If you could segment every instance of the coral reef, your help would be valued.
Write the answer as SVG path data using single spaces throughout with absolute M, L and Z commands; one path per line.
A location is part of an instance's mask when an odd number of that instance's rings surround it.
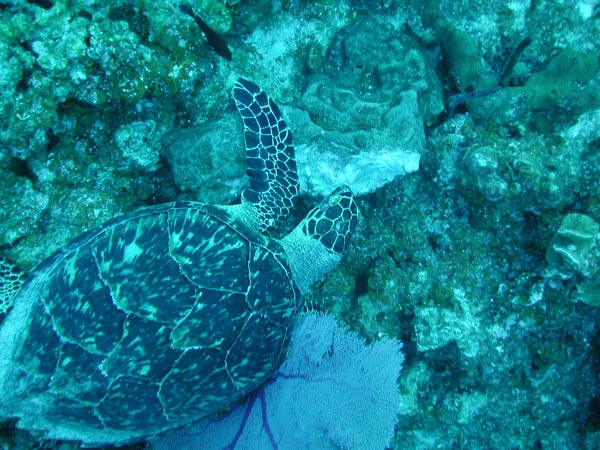
M 510 125 L 515 126 L 525 123 L 541 131 L 552 129 L 557 121 L 564 122 L 585 112 L 590 108 L 600 108 L 600 97 L 597 93 L 597 84 L 591 82 L 598 70 L 597 56 L 568 48 L 556 55 L 542 71 L 533 74 L 523 86 L 505 87 L 490 95 L 470 101 L 468 107 L 473 116 L 481 120 L 493 120 L 504 126 Z
M 483 196 L 488 200 L 492 202 L 499 200 L 504 196 L 508 186 L 507 182 L 497 174 L 499 154 L 493 147 L 485 146 L 484 147 L 474 148 L 467 152 L 463 158 L 463 163 L 465 167 L 465 171 L 468 177 L 465 181 L 465 185 L 475 185 Z
M 156 132 L 156 123 L 151 119 L 146 121 L 138 121 L 122 125 L 118 128 L 115 134 L 115 142 L 117 146 L 121 151 L 124 158 L 129 160 L 134 169 L 139 169 L 151 172 L 155 171 L 159 166 L 160 161 L 159 156 L 159 146 L 160 140 L 155 136 Z
M 0 7 L 0 196 L 0 252 L 26 270 L 85 229 L 141 205 L 188 197 L 216 203 L 234 201 L 245 185 L 241 124 L 232 114 L 229 89 L 239 75 L 256 81 L 277 100 L 294 134 L 302 180 L 301 210 L 341 180 L 360 192 L 361 230 L 347 259 L 312 291 L 308 304 L 324 305 L 339 320 L 371 340 L 386 335 L 400 339 L 407 357 L 399 381 L 403 408 L 390 449 L 481 448 L 596 449 L 600 441 L 600 307 L 600 253 L 596 227 L 600 220 L 600 69 L 600 21 L 597 2 L 420 0 L 371 2 L 360 0 L 294 2 L 196 0 L 190 4 L 226 40 L 233 53 L 230 63 L 211 50 L 195 23 L 179 11 L 179 3 L 134 0 L 124 3 L 15 1 Z M 24 437 L 1 439 L 26 449 Z
M 161 154 L 170 166 L 175 182 L 180 189 L 190 192 L 195 199 L 210 203 L 230 203 L 240 194 L 243 187 L 247 185 L 247 178 L 244 172 L 246 168 L 243 137 L 238 114 L 233 112 L 223 116 L 220 120 L 187 128 L 174 128 L 164 135 L 161 144 Z

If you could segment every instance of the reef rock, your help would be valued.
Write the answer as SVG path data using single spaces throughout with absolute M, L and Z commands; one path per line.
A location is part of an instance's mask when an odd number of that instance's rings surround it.
M 575 288 L 571 293 L 571 299 L 595 306 L 600 306 L 600 257 L 599 234 L 600 226 L 595 220 L 584 214 L 573 213 L 566 215 L 551 242 L 546 254 L 546 259 L 550 267 L 549 276 L 557 275 L 564 279 L 575 279 Z
M 164 135 L 161 145 L 161 153 L 171 168 L 175 183 L 184 191 L 191 193 L 194 199 L 209 203 L 227 203 L 233 201 L 247 183 L 247 178 L 244 171 L 245 161 L 242 126 L 233 112 L 224 116 L 220 120 L 188 128 L 175 128 Z
M 571 213 L 564 217 L 558 230 L 552 240 L 546 254 L 546 259 L 549 265 L 568 278 L 575 273 L 589 276 L 591 250 L 597 239 L 600 225 L 587 215 L 575 213 Z
M 126 160 L 134 167 L 149 171 L 155 171 L 159 166 L 160 161 L 159 150 L 159 139 L 157 135 L 156 124 L 152 119 L 147 121 L 137 121 L 127 124 L 121 125 L 115 133 L 115 142 Z
M 306 111 L 291 107 L 283 110 L 294 132 L 299 167 L 304 168 L 299 173 L 302 192 L 314 196 L 320 196 L 329 191 L 332 185 L 348 184 L 358 196 L 367 194 L 390 182 L 395 178 L 418 170 L 420 157 L 425 145 L 423 120 L 419 112 L 417 92 L 410 90 L 400 93 L 395 102 L 374 102 L 351 90 L 335 86 L 330 79 L 319 77 L 313 79 L 302 97 L 302 104 Z

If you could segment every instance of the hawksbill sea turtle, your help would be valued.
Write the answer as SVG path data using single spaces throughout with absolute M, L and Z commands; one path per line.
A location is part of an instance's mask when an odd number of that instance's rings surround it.
M 240 78 L 233 88 L 234 101 L 243 119 L 250 186 L 243 191 L 241 205 L 220 206 L 187 201 L 150 206 L 121 216 L 83 234 L 37 266 L 15 297 L 14 305 L 0 329 L 0 417 L 17 419 L 17 427 L 29 430 L 41 438 L 81 441 L 84 446 L 117 445 L 140 441 L 204 417 L 225 412 L 267 380 L 282 363 L 288 349 L 295 321 L 303 306 L 301 296 L 313 282 L 332 269 L 341 259 L 357 226 L 358 209 L 350 188 L 340 187 L 313 209 L 291 233 L 279 241 L 262 233 L 282 220 L 290 211 L 298 194 L 298 179 L 291 134 L 277 106 L 255 84 Z

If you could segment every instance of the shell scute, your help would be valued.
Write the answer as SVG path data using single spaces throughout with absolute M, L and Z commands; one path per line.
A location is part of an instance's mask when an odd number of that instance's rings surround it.
M 152 381 L 130 377 L 119 377 L 112 382 L 105 396 L 96 408 L 97 413 L 102 419 L 104 426 L 115 429 L 133 430 L 151 428 L 158 423 L 164 422 L 163 408 L 156 394 L 156 385 Z
M 73 426 L 87 426 L 91 428 L 101 429 L 103 424 L 88 404 L 66 398 L 57 397 L 52 404 L 44 405 L 44 409 L 43 413 L 49 417 L 60 416 L 62 420 L 58 428 Z
M 298 299 L 294 291 L 294 286 L 287 271 L 281 264 L 280 260 L 274 257 L 270 250 L 256 246 L 252 246 L 250 262 L 250 287 L 248 298 L 254 311 L 265 315 L 271 323 L 287 328 L 296 314 L 300 303 L 291 303 L 291 299 Z
M 244 294 L 230 293 L 207 289 L 203 289 L 199 294 L 198 301 L 188 316 L 178 324 L 171 334 L 172 347 L 177 348 L 201 347 L 206 348 L 217 347 L 227 349 L 231 348 L 251 311 Z
M 91 244 L 99 272 L 99 278 L 109 287 L 111 300 L 120 310 L 154 321 L 174 323 L 182 318 L 195 301 L 195 288 L 183 278 L 179 265 L 168 255 L 169 243 L 169 232 L 167 222 L 168 213 L 162 212 L 123 222 L 116 226 L 108 229 Z
M 227 353 L 221 349 L 209 348 L 207 349 L 190 349 L 184 352 L 162 383 L 158 394 L 165 409 L 165 413 L 171 423 L 182 423 L 207 414 L 210 409 L 214 412 L 227 409 L 233 401 L 243 395 L 235 387 L 223 363 Z
M 149 321 L 130 314 L 124 323 L 122 339 L 110 354 L 98 365 L 106 376 L 113 378 L 120 376 L 125 376 L 145 378 L 157 383 L 167 374 L 169 369 L 179 356 L 180 352 L 172 348 L 170 337 L 173 328 L 165 324 Z
M 59 335 L 69 341 L 85 347 L 89 352 L 105 354 L 113 348 L 119 338 L 124 317 L 117 313 L 110 299 L 110 291 L 98 276 L 98 267 L 89 247 L 85 246 L 65 255 L 61 264 L 54 265 L 54 270 L 45 281 L 40 296 L 52 318 L 55 327 Z
M 245 274 L 247 270 L 247 263 L 248 247 L 247 238 L 241 239 L 237 233 L 233 232 L 231 227 L 220 221 L 203 209 L 176 208 L 169 212 L 168 223 L 170 236 L 169 243 L 169 251 L 172 257 L 178 262 L 180 270 L 193 283 L 204 288 L 231 291 L 241 293 L 246 293 L 248 281 L 247 276 L 231 276 L 231 274 Z
M 248 321 L 235 343 L 235 350 L 227 354 L 226 362 L 227 370 L 239 390 L 243 392 L 249 392 L 257 387 L 270 376 L 274 369 L 279 366 L 287 350 L 287 345 L 282 347 L 282 340 L 288 333 L 287 329 L 272 324 L 270 319 L 255 313 Z M 259 340 L 261 344 L 261 352 L 256 352 L 256 344 Z
M 59 356 L 59 340 L 55 332 L 51 318 L 44 310 L 43 305 L 37 304 L 31 319 L 30 330 L 23 342 L 21 350 L 16 361 L 18 365 L 24 373 L 29 373 L 44 376 L 52 375 L 54 373 Z M 36 388 L 43 389 L 47 387 L 46 382 Z
M 98 370 L 94 371 L 90 371 L 90 367 L 98 367 L 102 360 L 102 356 L 90 353 L 77 345 L 65 342 L 60 345 L 60 354 L 50 384 L 50 389 L 62 397 L 84 402 L 91 402 L 95 403 L 101 400 L 108 386 L 108 382 Z

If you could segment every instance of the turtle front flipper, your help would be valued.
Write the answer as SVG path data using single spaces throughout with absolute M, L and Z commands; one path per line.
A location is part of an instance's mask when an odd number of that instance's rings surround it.
M 250 186 L 242 194 L 242 201 L 247 217 L 258 230 L 262 231 L 281 221 L 290 211 L 298 194 L 299 184 L 291 133 L 285 122 L 277 105 L 262 92 L 258 86 L 240 77 L 236 82 L 233 91 L 235 102 L 244 122 L 244 132 L 248 167 L 246 172 L 250 179 Z

